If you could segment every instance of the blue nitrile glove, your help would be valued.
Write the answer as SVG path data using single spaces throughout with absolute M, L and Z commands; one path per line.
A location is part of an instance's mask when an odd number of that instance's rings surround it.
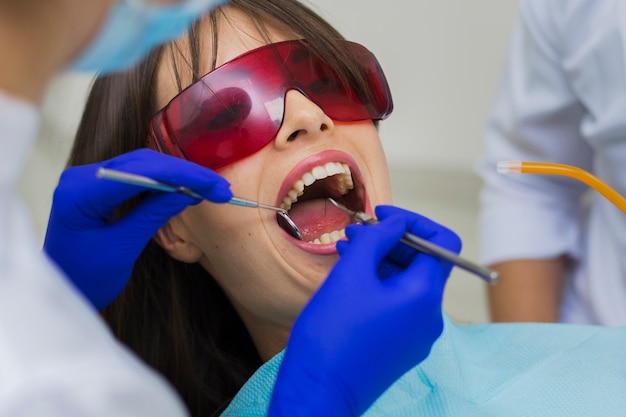
M 336 243 L 340 258 L 326 280 L 301 313 L 293 328 L 274 390 L 269 413 L 270 417 L 316 416 L 360 416 L 396 380 L 427 357 L 432 345 L 442 332 L 443 324 L 441 305 L 445 283 L 452 267 L 450 263 L 416 251 L 398 242 L 406 230 L 458 254 L 462 242 L 454 232 L 420 215 L 390 206 L 381 206 L 376 209 L 379 224 L 351 226 L 345 230 L 349 240 Z
M 43 249 L 98 310 L 107 306 L 120 294 L 129 279 L 135 262 L 146 245 L 161 226 L 191 204 L 197 204 L 199 200 L 175 193 L 163 192 L 154 192 L 122 218 L 116 221 L 111 220 L 114 209 L 130 198 L 147 190 L 140 187 L 97 178 L 95 173 L 99 167 L 115 169 L 149 177 L 167 183 L 186 186 L 211 201 L 224 202 L 232 197 L 229 183 L 222 177 L 210 170 L 185 160 L 164 155 L 144 148 L 100 163 L 70 168 L 64 171 L 55 191 Z

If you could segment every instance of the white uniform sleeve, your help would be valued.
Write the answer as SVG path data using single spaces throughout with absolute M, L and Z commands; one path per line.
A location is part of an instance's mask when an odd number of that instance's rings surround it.
M 5 270 L 0 282 L 0 417 L 142 417 L 180 417 L 188 415 L 177 395 L 164 379 L 151 370 L 117 342 L 93 311 L 78 296 L 65 280 L 53 270 L 39 253 L 29 259 L 17 259 L 13 265 L 4 263 Z M 27 260 L 27 265 L 16 263 Z
M 559 49 L 559 1 L 522 1 L 519 15 L 514 27 L 507 61 L 488 122 L 485 137 L 485 156 L 476 167 L 485 184 L 481 195 L 480 233 L 483 262 L 488 264 L 518 258 L 551 258 L 565 253 L 575 258 L 579 252 L 578 246 L 579 234 L 577 222 L 579 215 L 579 200 L 587 187 L 569 178 L 531 174 L 513 175 L 501 175 L 496 172 L 496 163 L 501 160 L 544 161 L 570 164 L 589 170 L 591 162 L 591 152 L 579 134 L 579 126 L 585 110 L 575 96 L 567 80 Z
M 42 254 L 26 210 L 15 190 L 15 184 L 22 164 L 35 137 L 39 115 L 34 107 L 7 96 L 0 91 L 0 182 L 0 417 L 179 417 L 187 415 L 180 399 L 164 379 L 145 365 L 118 342 L 92 308 Z

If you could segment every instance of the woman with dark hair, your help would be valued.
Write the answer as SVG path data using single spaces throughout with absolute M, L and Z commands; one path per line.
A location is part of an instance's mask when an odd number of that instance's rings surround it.
M 161 227 L 134 265 L 132 275 L 120 296 L 101 312 L 117 337 L 173 383 L 194 416 L 208 416 L 222 410 L 258 368 L 284 348 L 296 317 L 337 260 L 336 242 L 351 219 L 337 212 L 326 215 L 325 197 L 336 197 L 352 208 L 373 213 L 374 207 L 391 202 L 389 175 L 375 124 L 393 110 L 387 83 L 373 55 L 362 46 L 345 41 L 335 29 L 306 7 L 293 0 L 252 1 L 235 0 L 205 16 L 183 37 L 156 50 L 131 71 L 97 78 L 92 88 L 69 161 L 70 166 L 91 164 L 146 147 L 178 156 L 215 170 L 229 181 L 234 194 L 286 207 L 303 231 L 303 242 L 288 236 L 271 213 L 205 202 L 188 208 Z M 379 394 L 395 379 L 426 356 L 441 327 L 441 291 L 451 265 L 431 259 L 423 261 L 433 266 L 433 292 L 425 291 L 420 279 L 408 282 L 420 291 L 403 291 L 402 298 L 412 293 L 413 312 L 433 309 L 438 314 L 424 313 L 424 333 L 432 336 L 416 338 L 407 363 L 389 377 L 377 380 Z M 431 225 L 428 233 L 432 240 L 435 229 L 451 250 L 459 250 L 458 237 L 443 228 Z M 353 404 L 349 414 L 363 412 L 369 404 Z M 140 197 L 117 214 L 119 218 L 141 202 Z M 355 373 L 355 384 L 362 384 L 362 377 Z
M 204 17 L 183 37 L 156 50 L 134 70 L 97 79 L 91 92 L 68 165 L 95 164 L 146 147 L 211 168 L 230 182 L 233 194 L 284 207 L 302 231 L 302 241 L 291 236 L 270 212 L 203 202 L 190 206 L 159 229 L 140 256 L 121 295 L 101 312 L 118 338 L 172 382 L 194 415 L 266 415 L 277 376 L 275 400 L 270 411 L 282 416 L 282 404 L 299 404 L 311 415 L 371 415 L 550 415 L 573 403 L 583 416 L 592 414 L 613 400 L 626 410 L 626 401 L 615 399 L 625 367 L 615 340 L 624 340 L 624 331 L 584 327 L 490 326 L 457 326 L 446 319 L 444 333 L 428 357 L 432 342 L 442 330 L 441 293 L 451 265 L 395 245 L 407 228 L 458 252 L 461 244 L 452 232 L 421 217 L 391 206 L 390 179 L 376 124 L 392 111 L 391 94 L 375 57 L 360 45 L 348 42 L 311 10 L 292 0 L 235 0 Z M 350 226 L 351 218 L 326 203 L 330 196 L 352 209 L 374 214 L 383 221 L 378 226 Z M 397 299 L 385 299 L 387 310 L 363 295 L 399 286 L 399 275 L 412 278 Z M 598 370 L 611 387 L 589 398 L 575 393 L 581 381 L 593 383 Z M 385 248 L 370 249 L 373 234 L 390 232 L 397 238 Z M 154 195 L 148 192 L 115 214 L 119 218 Z M 309 326 L 313 312 L 326 310 L 325 326 Z M 388 360 L 408 346 L 414 349 L 399 365 Z M 586 353 L 592 351 L 619 360 L 610 364 Z M 362 397 L 361 381 L 374 381 Z M 548 396 L 554 386 L 565 387 L 557 396 Z M 370 409 L 372 400 L 397 381 Z M 318 368 L 340 369 L 344 372 L 320 373 Z M 333 387 L 322 394 L 311 386 Z M 326 401 L 335 394 L 344 401 Z M 345 327 L 343 317 L 355 318 Z M 296 367 L 303 373 L 283 372 Z M 327 289 L 334 284 L 335 297 Z

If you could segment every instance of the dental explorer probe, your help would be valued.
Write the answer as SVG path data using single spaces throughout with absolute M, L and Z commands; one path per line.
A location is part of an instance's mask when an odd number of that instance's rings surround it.
M 100 167 L 96 173 L 98 178 L 134 185 L 146 188 L 168 192 L 173 192 L 186 195 L 193 198 L 204 200 L 203 196 L 184 186 L 176 186 L 161 182 L 148 177 L 111 169 Z M 297 239 L 302 240 L 301 232 L 289 216 L 286 209 L 259 203 L 255 201 L 239 197 L 232 197 L 227 203 L 239 206 L 245 207 L 266 209 L 275 211 L 286 224 L 289 229 L 288 233 Z
M 405 244 L 421 252 L 446 260 L 463 269 L 476 275 L 490 284 L 495 285 L 499 278 L 499 273 L 489 268 L 477 264 L 471 261 L 467 260 L 448 250 L 434 244 L 411 233 L 407 232 L 403 235 L 400 241 Z M 373 224 L 378 222 L 377 219 L 363 212 L 359 212 L 353 211 L 331 198 L 327 198 L 331 203 L 340 210 L 343 211 L 359 222 L 365 224 Z

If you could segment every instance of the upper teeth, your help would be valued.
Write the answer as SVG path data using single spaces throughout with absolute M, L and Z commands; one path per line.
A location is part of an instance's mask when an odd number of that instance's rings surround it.
M 324 165 L 316 166 L 310 171 L 303 174 L 301 178 L 297 180 L 284 198 L 280 206 L 286 210 L 290 210 L 293 203 L 297 202 L 298 198 L 304 194 L 304 188 L 314 183 L 315 181 L 324 179 L 330 176 L 336 176 L 337 184 L 337 189 L 341 194 L 345 194 L 354 187 L 351 172 L 348 165 L 340 162 L 329 162 Z

